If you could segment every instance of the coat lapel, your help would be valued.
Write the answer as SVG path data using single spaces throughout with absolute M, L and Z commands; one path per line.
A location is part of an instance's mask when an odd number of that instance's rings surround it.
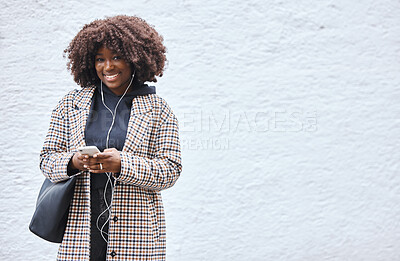
M 127 131 L 126 138 L 123 149 L 124 152 L 129 152 L 134 153 L 142 142 L 144 138 L 148 132 L 148 128 L 150 121 L 150 117 L 152 109 L 152 102 L 151 95 L 144 96 L 138 96 L 133 99 L 132 104 L 131 112 Z
M 132 101 L 132 105 L 125 143 L 122 151 L 134 153 L 138 147 L 142 142 L 148 131 L 148 127 L 150 122 L 150 117 L 152 109 L 152 95 L 146 95 L 144 96 L 137 96 Z M 72 144 L 77 148 L 81 146 L 85 146 L 84 133 L 88 116 L 89 116 L 92 97 L 94 93 L 95 87 L 85 87 L 77 93 L 74 99 L 71 114 L 70 121 L 71 130 Z
M 84 133 L 87 120 L 89 115 L 91 102 L 95 87 L 86 87 L 78 92 L 73 101 L 72 111 L 70 119 L 71 119 L 70 125 L 71 129 L 72 144 L 77 148 L 81 146 L 85 146 Z

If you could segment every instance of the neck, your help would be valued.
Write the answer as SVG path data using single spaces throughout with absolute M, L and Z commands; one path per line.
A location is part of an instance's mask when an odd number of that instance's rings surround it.
M 129 93 L 130 88 L 132 85 L 134 77 L 131 77 L 129 84 L 124 90 L 125 91 L 119 90 L 117 90 L 109 88 L 109 90 L 113 92 L 113 93 L 118 96 L 125 95 L 128 91 Z M 104 82 L 100 80 L 101 82 L 101 88 L 102 90 L 103 83 Z

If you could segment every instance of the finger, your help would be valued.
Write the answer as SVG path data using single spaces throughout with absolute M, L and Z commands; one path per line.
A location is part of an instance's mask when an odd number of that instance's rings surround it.
M 75 154 L 77 155 L 77 159 L 82 160 L 88 155 L 84 155 L 78 152 Z
M 97 156 L 102 152 L 97 152 L 99 153 L 95 153 L 93 156 L 93 158 L 97 158 Z
M 80 170 L 85 170 L 87 169 L 82 166 L 86 163 L 82 160 L 84 159 L 84 155 L 83 155 L 78 152 L 76 152 L 73 157 L 72 160 L 73 161 L 76 168 Z
M 81 162 L 87 162 L 90 157 L 87 155 L 83 155 L 79 157 L 78 156 L 78 160 Z
M 99 165 L 100 167 L 100 162 L 94 162 L 89 164 L 88 163 L 88 168 L 91 169 L 100 169 Z M 103 163 L 101 162 L 101 164 L 105 164 Z M 104 165 L 103 166 L 104 168 Z
M 113 153 L 111 152 L 105 152 L 97 154 L 97 157 L 95 158 L 100 159 L 105 159 L 113 156 Z
M 91 158 L 87 159 L 86 163 L 90 165 L 92 165 L 100 163 L 99 159 L 97 158 L 89 157 Z
M 89 166 L 90 168 L 90 172 L 95 173 L 103 173 L 105 172 L 104 167 L 105 166 L 101 163 L 95 165 Z

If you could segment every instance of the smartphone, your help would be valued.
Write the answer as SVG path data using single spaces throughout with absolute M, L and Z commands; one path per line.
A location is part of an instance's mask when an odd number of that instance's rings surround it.
M 100 153 L 99 149 L 95 146 L 86 146 L 84 147 L 80 147 L 78 148 L 78 152 L 79 152 L 84 155 L 89 155 L 91 158 L 94 154 L 99 153 Z

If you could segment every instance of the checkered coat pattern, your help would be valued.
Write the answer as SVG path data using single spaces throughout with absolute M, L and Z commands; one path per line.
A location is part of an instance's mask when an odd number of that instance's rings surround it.
M 121 156 L 121 173 L 116 179 L 113 197 L 108 239 L 107 260 L 165 260 L 166 240 L 165 219 L 160 191 L 173 186 L 180 174 L 182 168 L 177 119 L 165 101 L 156 94 L 143 95 L 133 99 L 130 118 L 125 142 Z M 40 167 L 44 175 L 53 182 L 57 182 L 70 178 L 67 174 L 67 165 L 79 146 L 85 146 L 84 135 L 84 130 L 89 113 L 91 102 L 95 87 L 89 87 L 70 92 L 61 100 L 52 113 L 50 125 L 40 156 Z M 89 260 L 90 250 L 90 172 L 82 171 L 78 173 L 73 199 L 71 203 L 66 230 L 57 255 L 57 260 Z

